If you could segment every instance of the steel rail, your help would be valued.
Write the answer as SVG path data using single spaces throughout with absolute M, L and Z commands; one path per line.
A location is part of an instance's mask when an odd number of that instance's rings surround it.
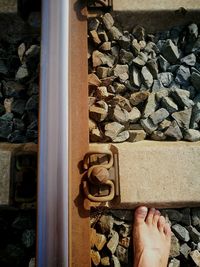
M 68 266 L 68 78 L 68 69 L 69 25 L 69 0 L 42 0 L 42 27 L 41 50 L 40 107 L 40 119 L 39 154 L 38 185 L 38 209 L 37 232 L 37 267 L 45 267 Z

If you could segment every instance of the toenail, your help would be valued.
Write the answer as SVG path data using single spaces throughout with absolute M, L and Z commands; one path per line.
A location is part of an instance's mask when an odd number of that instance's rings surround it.
M 137 210 L 136 209 L 137 213 L 144 215 L 143 214 L 147 215 L 146 214 L 148 210 L 147 207 L 143 206 L 141 208 L 140 206 Z

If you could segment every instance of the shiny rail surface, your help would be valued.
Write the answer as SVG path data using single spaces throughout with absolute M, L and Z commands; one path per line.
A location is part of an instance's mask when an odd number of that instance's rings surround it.
M 69 0 L 63 0 L 57 1 L 53 0 L 42 0 L 42 28 L 41 51 L 40 105 L 40 135 L 39 142 L 38 201 L 38 224 L 37 257 L 37 267 L 45 267 L 68 266 L 68 55 L 69 13 Z

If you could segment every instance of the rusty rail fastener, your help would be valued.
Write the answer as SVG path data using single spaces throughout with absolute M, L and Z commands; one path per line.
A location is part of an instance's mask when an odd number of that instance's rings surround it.
M 111 151 L 108 150 L 98 149 L 97 150 L 88 152 L 85 156 L 84 159 L 84 168 L 88 170 L 87 174 L 88 178 L 88 181 L 84 181 L 83 184 L 84 193 L 85 195 L 90 201 L 95 202 L 105 202 L 110 201 L 114 198 L 115 194 L 115 188 L 114 183 L 110 180 L 109 179 L 109 173 L 108 169 L 112 167 L 113 165 L 113 155 Z M 101 196 L 97 197 L 92 195 L 89 191 L 88 182 L 99 186 L 100 184 L 107 185 L 110 187 L 110 193 L 106 196 Z M 103 165 L 96 165 L 89 167 L 88 163 L 89 157 L 94 154 L 104 154 L 109 155 L 110 158 L 108 163 Z

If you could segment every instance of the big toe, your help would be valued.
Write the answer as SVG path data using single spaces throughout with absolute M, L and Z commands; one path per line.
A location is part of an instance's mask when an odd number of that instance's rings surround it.
M 135 211 L 134 216 L 134 222 L 135 224 L 139 224 L 144 223 L 145 220 L 148 212 L 148 208 L 144 206 L 140 206 L 142 207 L 138 207 Z

